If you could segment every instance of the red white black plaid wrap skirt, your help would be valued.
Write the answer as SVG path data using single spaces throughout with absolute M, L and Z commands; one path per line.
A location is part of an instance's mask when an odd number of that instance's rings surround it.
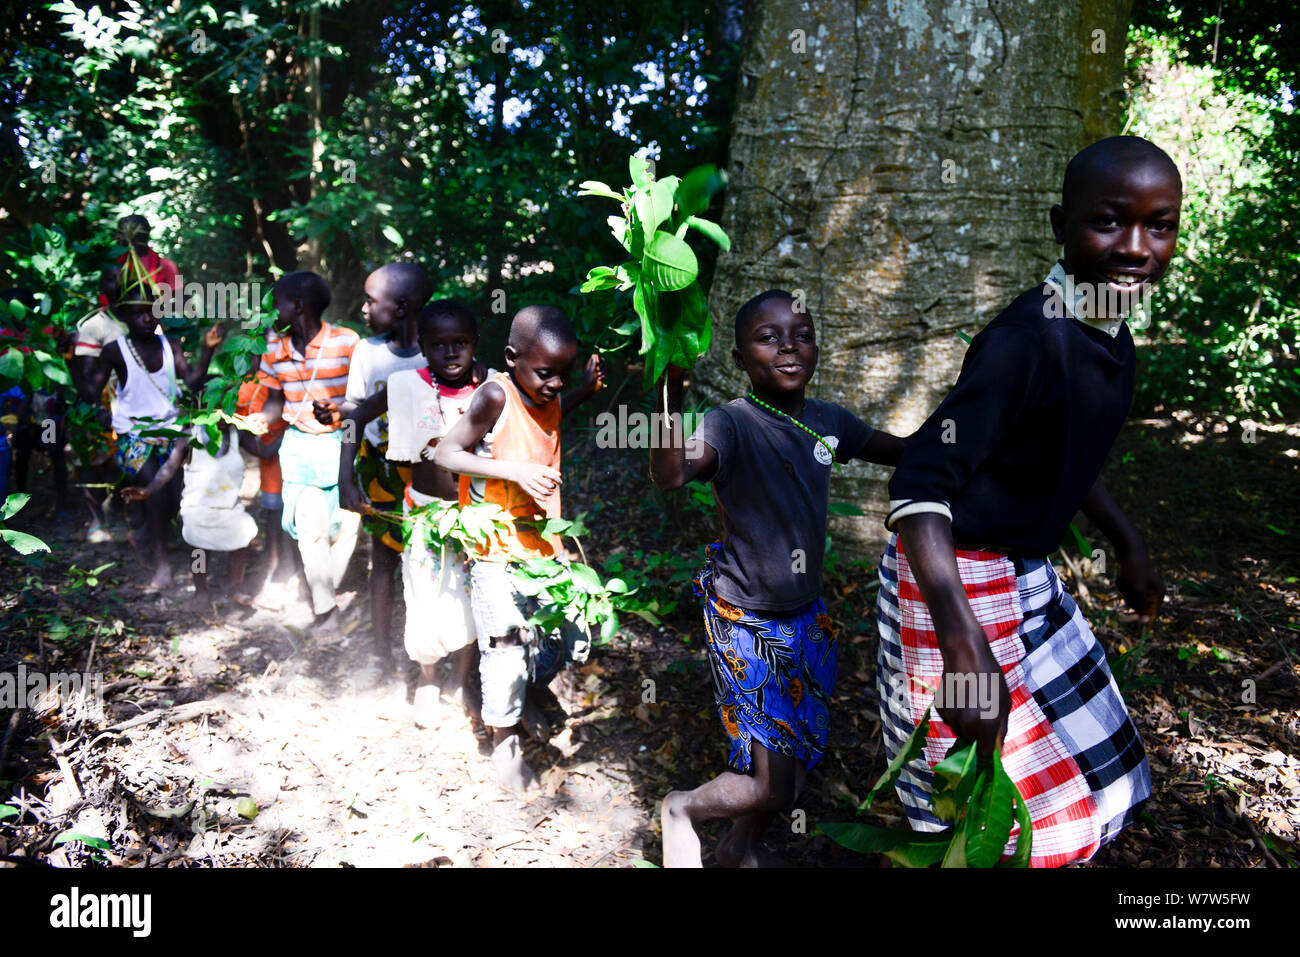
M 1150 796 L 1150 773 L 1143 746 L 1109 670 L 1102 647 L 1048 561 L 980 551 L 957 550 L 958 568 L 974 613 L 989 635 L 991 649 L 1002 670 L 1013 701 L 1003 750 L 1003 764 L 1028 804 L 1034 828 L 1031 867 L 1051 867 L 1087 859 L 1131 821 L 1138 804 Z M 931 723 L 923 756 L 906 766 L 896 787 L 914 830 L 937 831 L 946 826 L 931 813 L 929 803 L 932 769 L 956 740 L 952 731 L 931 708 L 934 693 L 924 690 L 938 688 L 944 667 L 929 613 L 896 534 L 891 536 L 880 564 L 878 686 L 886 751 L 891 761 L 929 710 Z M 1013 830 L 1007 853 L 1013 850 L 1018 829 Z

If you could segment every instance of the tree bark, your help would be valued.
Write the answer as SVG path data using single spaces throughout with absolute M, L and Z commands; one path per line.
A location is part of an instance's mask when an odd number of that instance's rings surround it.
M 730 363 L 732 317 L 742 302 L 769 287 L 802 292 L 817 326 L 822 355 L 809 395 L 843 404 L 875 427 L 906 436 L 921 423 L 955 381 L 966 346 L 958 331 L 973 334 L 1020 292 L 1044 278 L 1056 256 L 1047 215 L 1069 156 L 1089 142 L 1119 131 L 1123 57 L 1131 0 L 948 2 L 944 0 L 814 0 L 799 4 L 761 0 L 747 14 L 723 224 L 732 239 L 732 252 L 719 258 L 709 302 L 719 333 L 695 374 L 695 387 L 710 404 L 742 394 L 741 374 Z M 864 553 L 883 541 L 888 469 L 856 464 L 833 480 L 832 500 L 854 502 L 868 513 L 835 529 L 848 552 Z

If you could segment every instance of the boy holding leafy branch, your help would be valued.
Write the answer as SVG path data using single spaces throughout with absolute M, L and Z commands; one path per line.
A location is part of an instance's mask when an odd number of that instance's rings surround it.
M 464 559 L 455 542 L 444 542 L 444 547 L 430 547 L 430 518 L 439 505 L 458 502 L 458 478 L 432 460 L 441 438 L 463 417 L 477 388 L 492 373 L 473 358 L 478 336 L 476 319 L 466 306 L 455 300 L 437 300 L 420 311 L 416 329 L 425 367 L 391 372 L 386 387 L 363 399 L 348 415 L 355 429 L 345 431 L 340 460 L 340 501 L 343 507 L 363 514 L 371 504 L 357 480 L 355 431 L 386 414 L 388 423 L 385 455 L 391 462 L 409 467 L 412 480 L 403 491 L 405 536 L 394 521 L 388 520 L 388 534 L 407 539 L 402 554 L 402 579 L 406 609 L 405 650 L 422 669 L 415 693 L 415 720 L 424 727 L 435 727 L 440 717 L 436 669 L 440 661 L 450 659 L 452 668 L 450 697 L 472 713 L 474 708 L 468 679 L 478 660 Z
M 730 770 L 691 791 L 673 791 L 665 797 L 661 811 L 665 867 L 702 866 L 697 825 L 716 818 L 731 818 L 733 827 L 714 853 L 723 866 L 757 866 L 759 838 L 777 812 L 793 803 L 807 771 L 821 761 L 826 749 L 830 699 L 837 676 L 837 646 L 820 590 L 832 464 L 855 458 L 895 465 L 903 449 L 902 439 L 871 428 L 841 406 L 804 397 L 818 358 L 814 325 L 789 293 L 770 289 L 746 302 L 736 314 L 733 362 L 750 377 L 749 394 L 710 411 L 689 441 L 680 434 L 651 453 L 651 478 L 659 489 L 672 490 L 696 480 L 710 481 L 723 523 L 724 539 L 710 546 L 707 560 L 694 585 L 701 598 L 719 715 L 731 741 Z M 684 371 L 671 364 L 657 393 L 659 409 L 669 423 L 680 419 Z
M 424 270 L 413 262 L 398 262 L 379 267 L 368 276 L 364 284 L 363 314 L 375 335 L 357 342 L 351 357 L 345 399 L 341 411 L 345 416 L 364 400 L 384 390 L 391 375 L 398 371 L 424 368 L 428 365 L 417 340 L 416 322 L 420 311 L 431 295 L 432 284 Z M 373 636 L 371 653 L 383 674 L 391 672 L 391 620 L 394 597 L 393 579 L 402 547 L 394 526 L 377 516 L 363 516 L 362 525 L 371 535 L 369 582 Z M 366 422 L 360 444 L 344 442 L 359 458 L 354 470 L 374 512 L 400 511 L 404 489 L 410 484 L 410 465 L 387 457 L 388 419 L 382 414 Z
M 566 662 L 585 658 L 584 645 L 571 628 L 560 629 L 561 652 L 556 654 L 557 639 L 528 624 L 528 600 L 513 580 L 511 566 L 539 558 L 556 558 L 560 553 L 559 537 L 543 534 L 538 526 L 560 517 L 560 419 L 596 392 L 604 381 L 600 356 L 591 356 L 580 388 L 560 398 L 577 355 L 577 338 L 566 314 L 553 306 L 528 306 L 513 318 L 505 353 L 508 372 L 492 375 L 475 393 L 466 414 L 440 441 L 433 460 L 446 471 L 460 473 L 459 504 L 492 503 L 507 513 L 509 524 L 472 558 L 470 576 L 472 609 L 479 643 L 483 722 L 493 727 L 493 759 L 501 784 L 520 791 L 535 780 L 523 757 L 516 727 L 523 718 L 527 685 L 548 682 Z

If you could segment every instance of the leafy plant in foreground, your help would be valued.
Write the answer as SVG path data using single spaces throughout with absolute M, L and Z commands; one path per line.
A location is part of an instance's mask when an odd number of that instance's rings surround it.
M 50 552 L 49 546 L 42 540 L 33 535 L 0 526 L 0 540 L 22 555 L 27 555 L 40 551 Z M 0 508 L 0 522 L 6 521 L 24 507 L 31 495 L 27 493 L 13 493 L 8 496 Z
M 896 863 L 906 867 L 1028 867 L 1032 844 L 1032 825 L 1027 805 L 1002 765 L 1000 750 L 995 749 L 991 763 L 981 766 L 976 757 L 976 744 L 957 741 L 934 770 L 930 809 L 939 819 L 953 825 L 937 833 L 878 827 L 861 822 L 825 823 L 816 829 L 845 847 L 861 853 L 883 853 Z M 919 725 L 858 808 L 859 815 L 869 809 L 877 796 L 893 787 L 906 764 L 922 755 L 929 726 L 928 715 Z M 1015 823 L 1019 828 L 1014 854 L 1005 862 L 1000 859 Z
M 621 577 L 605 579 L 585 562 L 560 562 L 553 558 L 539 558 L 509 565 L 518 591 L 527 596 L 537 598 L 540 607 L 526 622 L 547 632 L 555 631 L 570 618 L 606 643 L 619 631 L 618 611 L 637 615 L 653 624 L 659 625 L 657 601 L 635 597 L 638 590 Z M 406 517 L 372 512 L 379 518 L 401 523 L 404 542 L 419 534 L 430 548 L 437 548 L 441 563 L 446 561 L 448 543 L 461 554 L 472 554 L 475 549 L 510 534 L 513 521 L 506 512 L 492 502 L 461 506 L 454 502 L 438 502 L 414 510 Z M 551 518 L 535 524 L 541 536 L 563 535 L 575 540 L 587 531 L 580 521 Z

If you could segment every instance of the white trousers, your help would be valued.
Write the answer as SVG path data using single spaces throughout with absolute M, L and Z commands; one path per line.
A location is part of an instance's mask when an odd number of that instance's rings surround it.
M 325 490 L 309 485 L 302 493 L 296 505 L 294 520 L 298 534 L 298 543 L 314 613 L 318 615 L 327 613 L 335 607 L 337 589 L 343 578 L 355 547 L 360 523 L 360 515 L 350 511 L 341 511 L 337 536 L 330 536 L 330 501 Z

